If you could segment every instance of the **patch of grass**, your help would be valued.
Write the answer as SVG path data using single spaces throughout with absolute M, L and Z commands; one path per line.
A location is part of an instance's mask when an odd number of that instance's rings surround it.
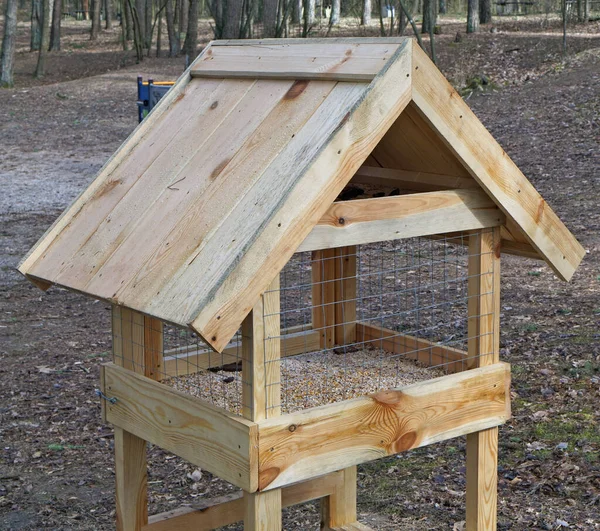
M 541 276 L 541 272 L 539 271 L 530 271 L 526 274 L 528 274 L 528 276 L 539 277 Z
M 64 445 L 55 443 L 52 443 L 48 445 L 48 449 L 50 450 L 57 451 L 62 451 L 66 449 L 80 449 L 84 448 L 84 446 L 78 445 L 72 445 L 68 444 Z

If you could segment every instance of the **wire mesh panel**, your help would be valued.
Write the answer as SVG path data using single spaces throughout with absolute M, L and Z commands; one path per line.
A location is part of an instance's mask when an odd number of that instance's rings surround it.
M 406 385 L 476 366 L 479 357 L 493 354 L 479 349 L 479 329 L 472 324 L 480 317 L 477 298 L 487 293 L 469 285 L 493 290 L 492 271 L 479 272 L 477 267 L 469 268 L 469 262 L 482 259 L 466 238 L 416 238 L 295 254 L 282 272 L 279 281 L 265 293 L 263 300 L 277 301 L 258 305 L 253 320 L 239 331 L 222 353 L 216 353 L 192 332 L 125 309 L 115 312 L 113 322 L 115 362 L 236 414 L 248 416 L 252 407 L 248 398 L 255 396 L 252 385 L 263 385 L 264 418 Z M 253 356 L 262 356 L 253 362 L 265 373 L 257 376 L 251 365 Z
M 469 276 L 469 260 L 480 260 L 480 255 L 470 250 L 468 236 L 456 238 L 416 238 L 297 254 L 281 275 L 281 334 L 276 337 L 265 336 L 265 342 L 279 342 L 281 351 L 280 375 L 282 412 L 289 412 L 402 386 L 475 366 L 476 358 L 492 354 L 473 348 L 478 342 L 478 331 L 468 323 L 478 315 L 476 300 L 469 301 L 469 283 L 483 283 L 493 289 L 492 271 Z M 489 276 L 489 283 L 481 276 Z

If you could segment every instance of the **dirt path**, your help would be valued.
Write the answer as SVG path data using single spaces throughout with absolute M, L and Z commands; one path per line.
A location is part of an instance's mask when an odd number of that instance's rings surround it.
M 114 514 L 111 429 L 100 424 L 99 405 L 94 393 L 98 380 L 98 364 L 109 357 L 109 309 L 104 305 L 55 288 L 44 294 L 24 281 L 12 269 L 27 250 L 85 185 L 136 125 L 134 68 L 98 77 L 0 92 L 0 184 L 0 379 L 0 529 L 112 529 Z M 573 529 L 600 530 L 600 208 L 600 54 L 596 51 L 551 71 L 535 66 L 537 80 L 472 97 L 469 103 L 590 252 L 571 284 L 558 283 L 549 269 L 536 261 L 510 259 L 504 260 L 502 357 L 513 364 L 513 420 L 501 429 L 499 529 L 558 529 L 564 521 Z M 414 529 L 449 529 L 464 518 L 464 440 L 453 441 L 361 467 L 359 479 L 361 518 L 381 530 Z M 231 488 L 205 473 L 198 483 L 189 478 L 192 466 L 153 447 L 150 451 L 150 512 L 155 513 L 224 493 Z M 312 505 L 286 512 L 285 529 L 318 529 L 318 510 Z M 153 63 L 145 73 L 172 77 L 180 72 L 179 64 Z M 449 61 L 445 68 L 448 73 L 461 70 Z M 485 71 L 482 65 L 473 64 L 472 71 Z

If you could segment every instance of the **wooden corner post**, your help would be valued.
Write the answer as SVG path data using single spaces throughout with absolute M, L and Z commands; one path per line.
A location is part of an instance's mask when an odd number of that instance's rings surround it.
M 313 252 L 313 327 L 321 332 L 321 349 L 352 344 L 356 341 L 357 319 L 357 246 L 347 246 Z M 356 498 L 357 480 L 357 466 L 351 466 L 341 471 L 340 479 L 331 495 L 321 498 L 321 529 L 328 530 L 357 522 Z
M 468 284 L 468 369 L 499 363 L 500 266 L 500 227 L 474 233 L 470 237 L 469 245 Z M 498 428 L 494 427 L 467 435 L 466 510 L 466 531 L 491 531 L 497 529 L 497 476 Z
M 280 415 L 281 405 L 280 376 L 280 287 L 278 275 L 244 321 L 242 327 L 242 374 L 243 386 L 242 407 L 244 417 L 255 422 Z M 282 489 L 274 489 L 266 492 L 244 492 L 244 530 L 249 531 L 281 531 Z
M 147 484 L 146 441 L 116 426 L 114 432 L 116 491 L 116 531 L 139 531 L 148 523 L 147 500 Z M 158 381 L 162 361 L 163 339 L 162 322 L 129 309 L 113 306 L 112 316 L 113 363 Z

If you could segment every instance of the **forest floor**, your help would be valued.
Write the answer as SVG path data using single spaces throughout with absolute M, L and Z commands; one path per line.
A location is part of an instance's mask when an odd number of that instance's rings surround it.
M 494 25 L 454 42 L 458 26 L 449 20 L 437 42 L 440 67 L 463 93 L 477 114 L 589 252 L 570 284 L 560 282 L 542 262 L 508 257 L 503 261 L 501 357 L 513 365 L 513 418 L 500 429 L 498 529 L 600 529 L 600 24 L 575 28 L 565 61 L 560 55 L 560 32 L 552 24 L 522 19 L 494 20 Z M 93 391 L 98 385 L 99 364 L 110 357 L 109 307 L 56 287 L 43 294 L 14 271 L 15 265 L 67 205 L 87 185 L 104 162 L 136 126 L 136 75 L 171 80 L 183 70 L 183 59 L 152 58 L 136 66 L 132 53 L 118 51 L 118 31 L 105 32 L 99 45 L 90 45 L 83 24 L 66 25 L 63 52 L 49 57 L 47 77 L 40 82 L 31 77 L 36 58 L 26 52 L 27 35 L 23 31 L 17 62 L 17 88 L 0 93 L 0 530 L 70 529 L 101 530 L 114 528 L 114 475 L 111 428 L 101 423 L 99 402 Z M 359 467 L 359 518 L 377 530 L 464 529 L 465 441 L 460 438 Z M 197 502 L 231 491 L 232 487 L 206 473 L 192 476 L 195 467 L 153 446 L 149 450 L 150 514 Z M 311 503 L 285 511 L 284 529 L 318 529 L 318 505 Z M 481 91 L 474 82 L 484 74 L 490 81 Z M 346 35 L 357 30 L 348 24 Z

